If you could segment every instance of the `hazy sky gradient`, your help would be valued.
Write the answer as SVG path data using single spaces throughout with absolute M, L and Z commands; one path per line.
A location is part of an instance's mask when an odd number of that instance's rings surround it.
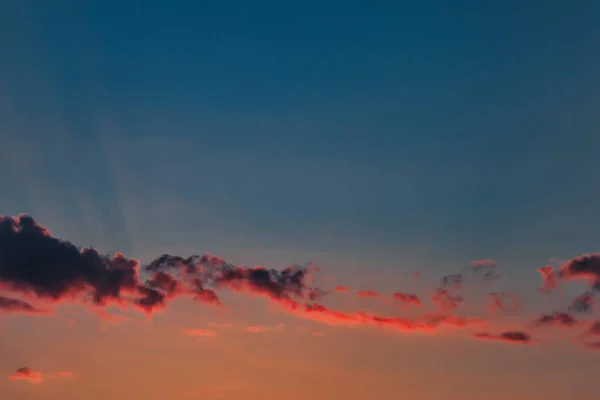
M 600 222 L 598 150 L 600 143 L 600 3 L 596 1 L 428 1 L 414 2 L 388 1 L 251 1 L 190 2 L 154 1 L 0 1 L 0 215 L 30 214 L 57 236 L 107 252 L 119 251 L 146 262 L 161 254 L 215 253 L 234 263 L 279 267 L 312 259 L 339 283 L 358 288 L 386 291 L 423 289 L 427 284 L 411 281 L 413 271 L 422 271 L 425 283 L 487 257 L 498 260 L 510 288 L 526 292 L 524 314 L 535 314 L 540 301 L 538 268 L 554 257 L 565 259 L 599 250 L 597 227 Z M 230 316 L 183 301 L 151 322 L 140 324 L 130 321 L 100 330 L 95 316 L 78 310 L 75 326 L 58 319 L 13 315 L 0 318 L 0 396 L 12 399 L 194 399 L 383 399 L 594 399 L 600 387 L 594 370 L 598 356 L 572 345 L 511 346 L 500 343 L 485 344 L 453 335 L 388 335 L 372 329 L 331 328 L 273 312 L 260 300 L 249 300 L 234 296 Z M 71 380 L 28 385 L 2 379 L 24 364 L 41 371 L 68 370 L 75 374 Z M 199 340 L 181 335 L 182 328 L 204 328 L 217 321 L 239 324 Z M 253 335 L 243 330 L 246 325 L 274 326 L 285 321 L 285 330 Z M 565 304 L 558 293 L 541 310 Z

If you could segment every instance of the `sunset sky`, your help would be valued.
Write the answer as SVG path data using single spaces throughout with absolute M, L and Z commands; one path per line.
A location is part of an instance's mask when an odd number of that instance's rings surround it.
M 600 389 L 600 312 L 593 302 L 600 289 L 600 166 L 600 1 L 299 1 L 56 1 L 0 0 L 0 400 L 212 399 L 217 400 L 398 400 L 596 400 Z M 156 261 L 164 254 L 181 257 L 168 264 Z

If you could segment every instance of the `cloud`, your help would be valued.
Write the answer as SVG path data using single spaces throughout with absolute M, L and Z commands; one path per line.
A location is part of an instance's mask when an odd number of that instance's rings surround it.
M 460 328 L 483 322 L 478 318 L 465 318 L 453 315 L 433 314 L 426 314 L 412 318 L 380 316 L 362 312 L 346 313 L 328 308 L 319 304 L 310 304 L 301 309 L 290 310 L 291 312 L 303 318 L 334 326 L 372 325 L 378 328 L 388 328 L 403 332 L 421 331 L 422 332 L 431 332 L 442 326 L 448 326 Z
M 16 380 L 24 380 L 30 383 L 35 384 L 40 384 L 43 380 L 41 372 L 34 371 L 28 367 L 21 367 L 13 374 L 9 376 L 9 379 Z
M 588 291 L 578 296 L 574 299 L 569 307 L 569 311 L 577 312 L 582 313 L 586 312 L 591 311 L 594 305 L 594 301 L 595 291 Z
M 519 331 L 506 331 L 499 334 L 495 335 L 488 332 L 483 332 L 477 333 L 473 336 L 480 340 L 502 341 L 512 343 L 524 344 L 528 344 L 532 342 L 531 336 L 525 332 Z
M 210 330 L 199 329 L 201 328 L 197 329 L 184 329 L 183 333 L 187 336 L 204 337 L 213 337 L 217 336 L 217 332 Z
M 558 277 L 561 279 L 583 279 L 588 280 L 592 287 L 600 290 L 600 254 L 591 254 L 589 255 L 583 255 L 575 258 L 567 262 L 560 267 L 558 273 Z
M 392 298 L 400 302 L 407 304 L 412 304 L 417 306 L 421 306 L 421 302 L 418 296 L 414 294 L 408 294 L 400 292 L 396 292 L 392 294 Z
M 461 274 L 450 274 L 452 275 L 447 275 L 443 277 L 442 277 L 441 281 L 443 289 L 444 288 L 450 288 L 459 289 L 462 287 L 463 281 L 463 275 Z
M 284 323 L 280 323 L 276 326 L 268 326 L 252 325 L 247 327 L 246 330 L 251 333 L 265 333 L 269 332 L 282 330 L 284 327 Z
M 489 259 L 483 259 L 479 260 L 476 260 L 471 262 L 471 266 L 474 272 L 478 272 L 481 270 L 492 269 L 496 267 L 497 263 L 495 260 Z
M 81 295 L 89 297 L 95 304 L 105 304 L 110 301 L 123 302 L 127 300 L 125 296 L 131 296 L 134 303 L 147 303 L 149 293 L 140 284 L 138 280 L 139 263 L 118 253 L 111 257 L 101 255 L 93 249 L 80 249 L 67 241 L 60 240 L 52 236 L 50 232 L 28 216 L 21 215 L 17 217 L 0 217 L 0 281 L 0 285 L 5 289 L 34 295 L 41 299 L 56 301 Z M 142 297 L 136 298 L 140 293 Z
M 578 324 L 578 323 L 571 315 L 567 313 L 557 312 L 552 313 L 543 315 L 536 319 L 535 324 L 539 326 L 547 325 L 551 325 L 561 327 L 566 327 L 570 328 Z
M 553 265 L 548 265 L 543 267 L 537 268 L 537 270 L 542 276 L 543 283 L 539 291 L 543 293 L 548 293 L 555 289 L 557 285 L 557 276 Z
M 357 291 L 357 295 L 360 297 L 374 298 L 378 298 L 379 296 L 378 292 L 371 290 L 359 290 L 361 291 Z
M 60 378 L 64 378 L 68 379 L 72 378 L 73 374 L 72 372 L 68 371 L 59 371 L 55 372 L 52 372 L 45 374 L 50 377 Z
M 18 299 L 0 296 L 0 312 L 17 313 L 15 312 L 32 313 L 34 314 L 39 313 L 47 313 L 50 311 L 38 309 L 29 303 Z
M 160 290 L 166 293 L 169 297 L 173 297 L 185 291 L 184 290 L 183 284 L 179 281 L 173 276 L 163 271 L 156 271 L 149 280 L 146 281 L 146 283 L 149 287 Z
M 600 341 L 598 340 L 591 341 L 586 338 L 592 337 L 596 337 L 600 336 L 600 321 L 596 321 L 590 326 L 588 330 L 581 335 L 577 341 L 585 348 L 591 350 L 597 351 L 600 350 Z
M 452 295 L 448 289 L 441 288 L 437 288 L 432 292 L 431 296 L 431 300 L 437 305 L 440 310 L 445 312 L 453 310 L 457 308 L 459 304 L 464 300 L 462 296 L 458 295 Z
M 281 306 L 284 311 L 300 318 L 331 325 L 350 326 L 368 325 L 380 329 L 407 332 L 420 331 L 431 332 L 445 326 L 460 328 L 482 324 L 482 318 L 469 318 L 447 314 L 464 301 L 461 292 L 464 283 L 462 274 L 445 275 L 441 280 L 441 286 L 434 289 L 430 296 L 441 312 L 408 317 L 378 315 L 366 312 L 349 311 L 345 312 L 326 307 L 320 302 L 327 292 L 315 287 L 314 266 L 293 265 L 281 270 L 235 265 L 211 254 L 193 255 L 186 258 L 174 255 L 164 254 L 142 267 L 139 262 L 120 253 L 113 255 L 102 255 L 92 248 L 80 248 L 69 242 L 56 237 L 26 214 L 15 217 L 0 217 L 0 290 L 6 291 L 51 304 L 62 300 L 79 301 L 89 310 L 108 315 L 105 307 L 112 305 L 131 306 L 149 314 L 167 307 L 170 301 L 181 296 L 190 297 L 198 303 L 222 306 L 217 291 L 226 290 L 260 296 Z M 557 274 L 552 266 L 546 266 L 538 269 L 544 280 L 542 291 L 550 291 L 556 287 L 558 279 L 585 279 L 591 282 L 593 287 L 600 288 L 600 255 L 589 255 L 576 258 L 564 264 Z M 517 311 L 520 306 L 519 298 L 511 292 L 490 293 L 490 309 L 504 311 Z M 35 313 L 43 312 L 32 304 L 17 298 L 0 296 L 0 311 Z M 486 332 L 476 334 L 479 339 L 529 342 L 529 335 L 518 331 L 508 331 L 497 335 Z M 537 325 L 571 326 L 575 323 L 570 314 L 552 313 L 541 317 L 536 321 Z M 391 295 L 396 302 L 386 301 L 397 308 L 399 303 L 421 305 L 421 299 L 415 294 L 396 292 Z M 575 299 L 570 309 L 577 311 L 591 309 L 593 290 Z M 495 260 L 486 259 L 471 262 L 475 272 L 493 273 L 496 268 Z M 187 330 L 185 334 L 193 336 L 213 336 L 215 331 L 201 330 Z M 382 298 L 376 290 L 361 290 L 356 295 L 363 297 Z M 248 326 L 247 331 L 257 333 L 268 331 L 274 327 Z M 350 290 L 345 286 L 335 286 L 336 293 Z
M 489 299 L 489 310 L 493 312 L 495 311 L 508 312 L 515 312 L 519 310 L 521 306 L 519 298 L 517 294 L 510 292 L 498 292 L 494 293 L 491 293 L 488 295 Z

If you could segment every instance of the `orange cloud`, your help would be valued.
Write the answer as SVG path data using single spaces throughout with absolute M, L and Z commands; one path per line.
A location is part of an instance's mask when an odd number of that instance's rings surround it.
M 370 325 L 380 328 L 391 328 L 398 331 L 408 332 L 415 331 L 431 332 L 443 325 L 462 328 L 472 324 L 480 323 L 483 321 L 478 318 L 465 318 L 453 315 L 433 314 L 425 314 L 421 316 L 413 318 L 379 316 L 361 312 L 345 313 L 330 309 L 322 305 L 316 304 L 312 304 L 300 309 L 291 310 L 291 312 L 303 318 L 335 326 Z
M 13 374 L 9 376 L 9 379 L 16 380 L 24 380 L 30 383 L 35 384 L 39 384 L 43 381 L 41 372 L 34 371 L 28 367 L 21 367 Z

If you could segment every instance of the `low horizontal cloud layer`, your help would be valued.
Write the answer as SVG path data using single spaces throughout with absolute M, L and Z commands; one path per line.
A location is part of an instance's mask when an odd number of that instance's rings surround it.
M 438 286 L 429 291 L 429 305 L 415 293 L 394 292 L 390 295 L 373 290 L 358 290 L 358 297 L 383 299 L 384 305 L 399 308 L 402 304 L 425 307 L 408 311 L 425 310 L 411 316 L 383 315 L 356 309 L 345 311 L 328 307 L 324 303 L 331 292 L 346 292 L 350 288 L 340 285 L 324 290 L 315 286 L 317 268 L 310 264 L 293 264 L 279 270 L 256 266 L 233 265 L 215 255 L 207 254 L 185 257 L 165 254 L 145 265 L 120 253 L 104 256 L 92 248 L 80 248 L 68 241 L 57 238 L 30 216 L 22 215 L 16 217 L 0 217 L 0 313 L 15 313 L 40 314 L 51 311 L 54 304 L 65 301 L 82 304 L 100 315 L 107 306 L 133 307 L 150 315 L 166 308 L 175 298 L 186 297 L 206 306 L 224 307 L 219 293 L 226 291 L 260 297 L 278 306 L 280 310 L 296 317 L 330 325 L 357 326 L 363 325 L 391 331 L 408 332 L 433 332 L 445 327 L 479 330 L 474 334 L 477 339 L 530 344 L 532 338 L 525 332 L 511 330 L 493 334 L 482 328 L 486 320 L 480 317 L 464 317 L 457 314 L 461 305 L 467 301 L 469 281 L 481 285 L 499 277 L 496 261 L 489 259 L 473 261 L 470 268 L 443 277 Z M 583 279 L 590 283 L 590 290 L 572 301 L 569 311 L 586 312 L 592 308 L 594 295 L 600 288 L 600 256 L 592 254 L 578 257 L 564 264 L 557 270 L 552 266 L 537 268 L 542 277 L 542 292 L 550 292 L 564 279 Z M 488 294 L 489 306 L 492 311 L 517 312 L 521 306 L 520 298 L 513 292 L 492 292 Z M 555 312 L 536 319 L 536 326 L 570 327 L 577 324 L 569 313 Z M 196 329 L 184 331 L 187 336 L 215 336 L 215 331 Z M 34 371 L 25 369 L 14 375 L 19 379 L 29 379 L 36 376 Z M 267 327 L 252 325 L 246 329 L 254 333 L 265 332 Z M 427 312 L 426 306 L 437 306 L 438 312 Z
M 43 374 L 28 367 L 22 367 L 17 369 L 13 374 L 9 375 L 9 379 L 14 380 L 19 380 L 28 382 L 32 384 L 41 384 L 45 378 L 70 379 L 74 373 L 67 371 L 48 372 Z

